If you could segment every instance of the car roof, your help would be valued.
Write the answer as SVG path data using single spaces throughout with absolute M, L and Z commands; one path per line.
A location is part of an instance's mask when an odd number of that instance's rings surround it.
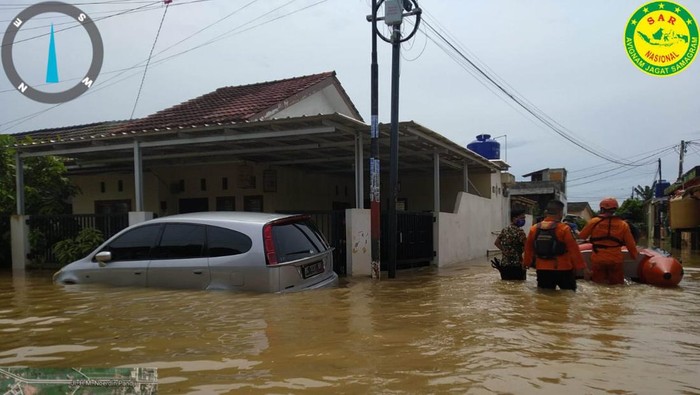
M 293 217 L 300 214 L 261 213 L 257 212 L 229 211 L 220 211 L 218 212 L 201 212 L 173 215 L 159 218 L 147 222 L 151 223 L 170 222 L 188 222 L 193 221 L 220 222 L 258 224 L 263 225 L 269 222 L 284 218 Z

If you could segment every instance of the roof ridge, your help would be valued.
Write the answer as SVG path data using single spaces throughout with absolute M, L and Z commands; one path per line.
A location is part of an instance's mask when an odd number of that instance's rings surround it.
M 327 74 L 326 79 L 337 75 L 336 74 L 335 70 L 331 71 L 301 76 L 285 78 L 276 80 L 272 80 L 241 85 L 231 85 L 217 88 L 215 91 L 206 94 L 202 96 L 223 90 L 231 88 L 242 88 L 259 86 L 271 84 L 275 84 L 297 80 L 306 79 L 312 77 L 319 77 Z

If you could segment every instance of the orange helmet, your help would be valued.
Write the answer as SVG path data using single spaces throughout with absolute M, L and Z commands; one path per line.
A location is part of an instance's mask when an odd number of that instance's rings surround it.
M 618 208 L 618 203 L 616 199 L 612 197 L 608 197 L 601 200 L 600 205 L 600 209 L 603 210 L 614 210 Z

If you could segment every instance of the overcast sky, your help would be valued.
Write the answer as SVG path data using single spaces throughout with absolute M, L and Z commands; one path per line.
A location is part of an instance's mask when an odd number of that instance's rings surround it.
M 643 1 L 481 0 L 419 0 L 426 22 L 416 36 L 402 47 L 400 120 L 413 120 L 465 146 L 481 133 L 499 136 L 503 157 L 519 181 L 522 175 L 539 169 L 565 167 L 568 171 L 568 201 L 590 201 L 594 210 L 602 197 L 611 195 L 623 200 L 629 197 L 635 185 L 652 185 L 661 158 L 663 178 L 674 182 L 678 174 L 680 141 L 692 141 L 685 158 L 684 172 L 700 163 L 700 60 L 675 76 L 660 78 L 644 74 L 628 59 L 623 40 L 626 23 Z M 371 12 L 370 0 L 175 0 L 167 11 L 134 115 L 139 118 L 224 86 L 234 86 L 335 70 L 338 78 L 367 123 L 370 118 L 370 25 L 364 17 Z M 144 73 L 143 65 L 151 50 L 165 9 L 161 2 L 142 0 L 77 0 L 73 3 L 95 20 L 104 42 L 104 65 L 95 85 L 84 96 L 59 106 L 37 103 L 23 96 L 12 87 L 4 72 L 0 74 L 0 133 L 7 133 L 130 118 Z M 74 86 L 85 73 L 91 61 L 90 42 L 82 27 L 60 31 L 77 23 L 62 14 L 42 14 L 25 23 L 15 41 L 49 33 L 54 23 L 60 84 L 39 87 L 47 92 Z M 520 108 L 497 89 L 436 44 L 447 47 L 427 25 L 433 26 L 505 87 L 547 115 L 588 148 L 603 155 L 646 165 L 627 167 L 602 159 L 571 143 Z M 30 83 L 40 85 L 45 79 L 49 39 L 47 35 L 15 44 L 13 51 L 17 71 Z M 380 122 L 390 122 L 391 46 L 380 40 Z M 32 3 L 28 0 L 0 0 L 0 32 L 4 32 L 16 15 Z M 700 21 L 700 4 L 678 1 Z M 411 28 L 410 19 L 403 24 L 407 33 Z M 141 6 L 138 12 L 124 12 Z

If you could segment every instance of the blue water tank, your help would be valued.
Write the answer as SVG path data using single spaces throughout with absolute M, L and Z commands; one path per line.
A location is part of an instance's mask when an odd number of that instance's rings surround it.
M 477 136 L 476 135 L 476 140 L 468 144 L 467 148 L 488 159 L 500 159 L 500 143 L 493 139 L 492 140 L 490 134 L 482 134 Z
M 655 197 L 658 198 L 664 197 L 664 190 L 670 186 L 670 183 L 665 180 L 659 180 L 655 187 Z

